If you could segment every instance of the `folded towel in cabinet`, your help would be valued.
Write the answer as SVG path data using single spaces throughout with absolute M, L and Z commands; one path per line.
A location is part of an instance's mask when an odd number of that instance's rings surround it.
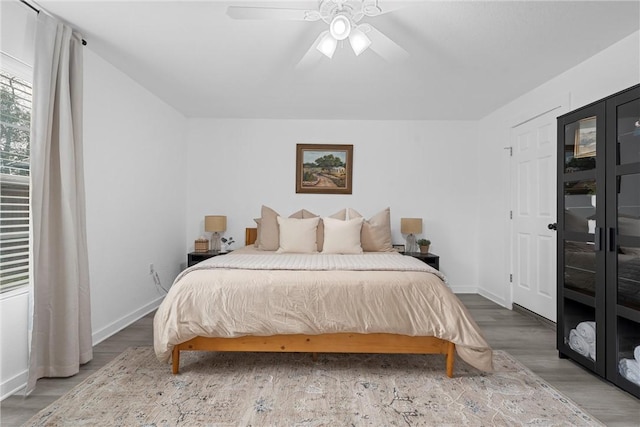
M 573 350 L 582 355 L 586 357 L 590 357 L 590 344 L 586 342 L 586 340 L 577 333 L 576 329 L 571 329 L 569 336 L 569 347 Z M 595 354 L 595 347 L 594 352 Z
M 634 357 L 637 363 L 638 362 L 640 365 L 640 345 L 639 345 L 635 347 L 634 352 Z
M 619 361 L 619 373 L 625 378 L 631 382 L 640 385 L 640 363 L 634 359 L 628 359 L 624 358 Z
M 594 343 L 596 340 L 596 322 L 590 321 L 580 322 L 576 327 L 576 332 L 588 343 Z

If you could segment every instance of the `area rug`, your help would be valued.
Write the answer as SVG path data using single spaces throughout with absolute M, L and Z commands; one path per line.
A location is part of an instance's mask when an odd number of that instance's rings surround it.
M 151 347 L 130 348 L 27 422 L 31 426 L 434 426 L 492 426 L 496 425 L 577 426 L 603 425 L 502 350 L 494 352 L 495 373 L 483 373 L 457 359 L 454 378 L 446 378 L 444 357 L 437 355 L 320 354 L 315 363 L 309 354 L 183 352 L 181 356 L 181 374 L 171 375 L 170 366 L 157 360 Z

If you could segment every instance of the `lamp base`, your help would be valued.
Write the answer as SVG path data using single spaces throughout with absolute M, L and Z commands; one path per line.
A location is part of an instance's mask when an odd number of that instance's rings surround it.
M 409 253 L 418 251 L 417 243 L 416 242 L 416 238 L 414 234 L 409 234 L 406 239 L 406 243 L 405 252 L 409 252 Z
M 212 235 L 211 244 L 211 250 L 220 252 L 219 251 L 221 250 L 221 246 L 220 233 L 215 231 Z

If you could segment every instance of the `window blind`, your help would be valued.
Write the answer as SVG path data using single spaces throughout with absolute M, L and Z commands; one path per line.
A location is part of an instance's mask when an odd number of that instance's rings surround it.
M 4 70 L 0 70 L 0 94 L 1 98 L 0 121 L 0 293 L 29 284 L 29 179 L 30 133 L 31 101 L 32 95 L 31 84 L 12 75 Z

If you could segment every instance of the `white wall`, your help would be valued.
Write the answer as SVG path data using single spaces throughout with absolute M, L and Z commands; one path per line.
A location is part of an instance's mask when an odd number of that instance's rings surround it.
M 6 54 L 27 66 L 32 68 L 34 56 L 34 47 L 36 20 L 36 14 L 27 6 L 16 1 L 0 1 L 0 50 Z M 10 65 L 9 70 L 20 77 L 31 79 L 29 76 L 23 76 L 21 72 L 16 74 L 14 69 Z M 3 57 L 0 57 L 3 67 L 7 66 Z
M 162 298 L 149 273 L 149 264 L 153 262 L 165 288 L 169 287 L 185 261 L 185 183 L 186 157 L 184 135 L 186 124 L 185 118 L 145 89 L 85 47 L 84 52 L 84 145 L 87 227 L 90 275 L 93 340 L 94 344 L 106 338 L 157 307 Z M 0 299 L 2 314 L 2 367 L 1 378 L 3 399 L 26 384 L 28 295 L 24 292 Z
M 478 252 L 474 256 L 479 262 L 478 280 L 481 294 L 510 308 L 511 300 L 509 280 L 510 256 L 508 244 L 509 238 L 509 226 L 508 213 L 510 205 L 509 184 L 509 158 L 504 147 L 510 146 L 510 128 L 522 120 L 564 101 L 563 109 L 553 112 L 559 115 L 593 102 L 634 85 L 640 83 L 640 32 L 636 32 L 580 64 L 501 108 L 479 121 L 479 143 L 482 147 L 478 154 L 479 173 L 477 178 L 480 190 L 485 201 L 478 212 L 479 225 L 478 242 Z
M 475 244 L 477 237 L 477 224 L 474 213 L 477 208 L 477 130 L 474 122 L 287 120 L 262 120 L 190 119 L 188 123 L 187 244 L 192 251 L 195 239 L 203 234 L 203 216 L 210 214 L 226 214 L 228 222 L 226 236 L 231 236 L 243 246 L 245 227 L 254 227 L 253 218 L 259 217 L 261 204 L 269 206 L 285 216 L 303 207 L 319 215 L 329 215 L 342 208 L 351 207 L 368 217 L 390 206 L 394 243 L 405 243 L 399 231 L 401 217 L 423 217 L 423 236 L 432 239 L 431 251 L 440 255 L 441 270 L 449 277 L 452 288 L 458 291 L 475 291 L 477 287 L 477 267 Z M 295 194 L 295 160 L 297 143 L 354 144 L 353 195 Z
M 186 121 L 182 115 L 88 49 L 85 49 L 85 84 L 84 143 L 88 246 L 91 278 L 92 320 L 94 343 L 107 337 L 157 307 L 162 297 L 149 274 L 149 264 L 153 263 L 166 289 L 178 273 L 185 258 L 185 182 L 186 160 L 184 134 Z
M 0 296 L 0 342 L 1 346 L 0 367 L 0 399 L 7 397 L 26 385 L 28 360 L 28 344 L 27 340 L 28 320 L 29 295 L 26 289 L 11 291 Z

